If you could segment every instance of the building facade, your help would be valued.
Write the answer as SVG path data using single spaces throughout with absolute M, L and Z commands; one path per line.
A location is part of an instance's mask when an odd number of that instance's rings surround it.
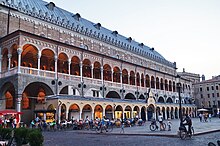
M 209 112 L 211 112 L 215 117 L 218 113 L 219 115 L 220 101 L 220 96 L 219 98 L 220 91 L 219 87 L 220 83 L 220 76 L 216 76 L 211 79 L 207 80 L 204 80 L 200 82 L 194 84 L 195 90 L 195 102 L 196 100 L 195 104 L 196 104 L 198 108 L 205 108 L 209 110 Z
M 159 113 L 163 114 L 164 119 L 171 118 L 179 118 L 179 99 L 176 87 L 176 63 L 172 63 L 168 61 L 154 49 L 135 41 L 130 37 L 125 37 L 121 35 L 116 31 L 111 31 L 101 26 L 101 24 L 91 22 L 81 17 L 78 13 L 74 14 L 66 11 L 58 7 L 52 2 L 48 3 L 40 0 L 36 1 L 32 0 L 0 0 L 0 22 L 1 26 L 0 35 L 0 95 L 0 110 L 13 109 L 23 113 L 21 116 L 21 121 L 28 122 L 37 116 L 48 121 L 55 119 L 59 121 L 72 118 L 83 119 L 88 116 L 92 119 L 105 115 L 110 118 L 132 118 L 137 116 L 145 120 L 150 120 L 153 116 L 156 117 Z M 192 82 L 181 77 L 181 85 L 183 89 L 181 93 L 183 108 L 182 112 L 195 116 L 196 112 L 196 106 L 188 101 L 192 98 L 191 92 Z

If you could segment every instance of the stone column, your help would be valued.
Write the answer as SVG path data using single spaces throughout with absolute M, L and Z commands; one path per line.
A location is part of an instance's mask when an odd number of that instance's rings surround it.
M 57 66 L 58 60 L 58 59 L 57 55 L 54 56 L 55 64 L 55 79 L 58 79 L 58 70 L 57 68 L 58 64 Z
M 94 120 L 94 111 L 92 111 L 91 119 Z
M 70 75 L 71 70 L 70 65 L 71 67 L 71 59 L 68 59 L 68 70 L 69 70 L 68 74 Z
M 38 54 L 37 58 L 38 56 L 38 76 L 40 73 L 40 64 L 41 52 L 39 50 Z
M 0 74 L 2 70 L 2 57 L 4 56 L 0 55 Z M 0 47 L 0 49 L 1 49 L 1 48 Z
M 21 104 L 22 98 L 22 94 L 19 94 L 16 100 L 17 101 L 16 104 L 16 108 L 17 112 L 21 112 Z M 18 113 L 19 119 L 18 123 L 20 123 L 21 118 L 20 113 L 19 115 Z
M 21 73 L 21 69 L 20 71 L 21 65 L 21 60 L 22 48 L 19 47 L 17 50 L 18 56 L 18 73 Z
M 111 72 L 111 76 L 112 80 L 111 79 L 112 83 L 114 81 L 113 76 L 114 78 L 113 73 L 114 75 L 114 70 L 112 68 Z
M 102 85 L 104 85 L 104 75 L 103 70 L 104 72 L 103 67 L 102 65 L 101 68 L 101 75 Z
M 91 78 L 93 78 L 94 69 L 94 65 L 92 63 L 91 65 Z
M 105 109 L 103 109 L 103 116 L 105 116 Z
M 84 62 L 80 61 L 80 71 L 81 83 L 83 82 L 83 63 Z
M 11 59 L 12 55 L 10 54 L 8 54 L 8 63 L 9 61 L 8 66 L 8 72 L 10 69 L 11 63 Z
M 82 109 L 80 109 L 79 120 L 82 119 Z

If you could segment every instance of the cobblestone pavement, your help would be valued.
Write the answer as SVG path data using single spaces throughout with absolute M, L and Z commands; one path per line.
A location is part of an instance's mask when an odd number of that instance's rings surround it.
M 195 136 L 191 139 L 182 140 L 179 138 L 177 138 L 177 133 L 179 125 L 179 120 L 172 120 L 172 131 L 155 131 L 153 132 L 149 130 L 149 126 L 150 122 L 146 122 L 144 126 L 140 126 L 128 127 L 124 128 L 125 132 L 124 134 L 120 134 L 121 128 L 114 128 L 112 132 L 110 133 L 98 134 L 94 131 L 80 130 L 72 130 L 52 132 L 44 132 L 44 146 L 84 146 L 113 146 L 118 145 L 135 146 L 139 145 L 154 146 L 162 145 L 164 146 L 168 145 L 177 146 L 186 146 L 190 145 L 195 146 L 207 146 L 210 141 L 216 143 L 218 139 L 220 140 L 220 118 L 214 118 L 209 122 L 200 122 L 196 117 L 193 121 L 193 126 L 195 130 Z

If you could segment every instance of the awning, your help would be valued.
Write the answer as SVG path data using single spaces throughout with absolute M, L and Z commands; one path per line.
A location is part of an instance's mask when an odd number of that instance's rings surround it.
M 210 110 L 208 110 L 203 108 L 201 109 L 196 110 L 200 112 L 205 111 L 203 112 L 208 111 Z
M 14 110 L 2 110 L 4 111 L 0 111 L 0 115 L 4 115 L 13 114 L 24 114 L 22 112 L 18 112 Z

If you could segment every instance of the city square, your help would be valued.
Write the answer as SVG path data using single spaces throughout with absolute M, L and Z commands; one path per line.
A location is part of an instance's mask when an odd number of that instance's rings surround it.
M 142 2 L 124 1 L 106 3 L 94 1 L 90 4 L 80 1 L 72 5 L 70 10 L 67 0 L 65 2 L 42 0 L 0 0 L 0 111 L 0 144 L 11 143 L 33 145 L 129 145 L 206 145 L 210 142 L 217 143 L 220 126 L 220 77 L 215 53 L 210 56 L 204 50 L 215 52 L 219 45 L 215 46 L 217 37 L 220 32 L 216 24 L 220 23 L 219 19 L 212 19 L 220 16 L 213 11 L 220 11 L 216 7 L 220 2 L 215 0 L 208 4 L 205 0 L 200 3 L 188 1 L 176 3 L 162 1 L 158 2 Z M 91 9 L 90 5 L 94 5 L 96 14 L 91 16 L 101 19 L 97 22 L 77 11 L 78 7 L 87 14 Z M 200 14 L 206 18 L 213 21 L 204 21 Z M 122 24 L 125 25 L 119 30 L 115 29 Z M 212 36 L 198 35 L 203 32 Z M 104 15 L 105 22 L 99 22 Z M 137 42 L 139 34 L 143 38 Z M 192 136 L 192 131 L 196 131 L 192 138 L 187 138 Z M 131 15 L 124 16 L 124 11 Z M 126 32 L 133 33 L 129 36 Z M 131 37 L 134 33 L 137 37 Z M 107 21 L 111 26 L 106 25 Z M 97 12 L 102 8 L 102 12 Z M 128 21 L 120 21 L 124 19 Z

